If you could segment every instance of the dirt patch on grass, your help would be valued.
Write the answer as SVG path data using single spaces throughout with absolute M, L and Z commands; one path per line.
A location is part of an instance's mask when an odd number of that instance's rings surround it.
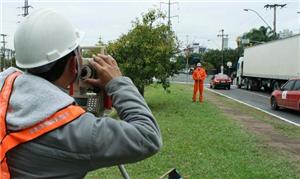
M 296 164 L 300 167 L 300 138 L 291 138 L 284 135 L 276 130 L 272 125 L 265 122 L 256 118 L 248 113 L 240 110 L 240 109 L 230 107 L 227 103 L 224 103 L 224 99 L 215 94 L 210 92 L 206 92 L 205 96 L 207 100 L 211 102 L 217 106 L 227 116 L 233 119 L 239 123 L 244 127 L 251 133 L 257 134 L 262 142 L 262 145 L 270 146 L 274 148 L 278 151 L 288 154 L 294 160 Z

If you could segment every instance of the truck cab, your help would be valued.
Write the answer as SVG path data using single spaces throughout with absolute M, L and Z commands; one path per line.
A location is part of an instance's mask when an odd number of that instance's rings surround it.
M 240 87 L 241 89 L 242 81 L 243 71 L 244 57 L 240 57 L 237 64 L 237 74 L 236 83 L 239 89 Z

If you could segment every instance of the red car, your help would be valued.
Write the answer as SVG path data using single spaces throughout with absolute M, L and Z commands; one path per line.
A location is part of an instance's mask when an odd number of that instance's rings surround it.
M 278 90 L 273 91 L 270 102 L 271 103 L 271 107 L 274 111 L 275 110 L 279 109 L 279 107 L 292 109 L 295 110 L 300 111 L 300 78 L 296 78 L 298 79 L 292 79 L 287 82 Z
M 219 87 L 227 89 L 225 88 L 227 88 L 229 91 L 231 83 L 232 82 L 230 77 L 228 75 L 224 74 L 215 74 L 211 79 L 210 84 L 210 88 L 219 88 Z

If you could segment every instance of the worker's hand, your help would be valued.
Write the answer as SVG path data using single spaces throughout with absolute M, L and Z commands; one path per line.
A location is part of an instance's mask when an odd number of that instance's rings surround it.
M 115 59 L 109 55 L 103 55 L 99 54 L 96 56 L 97 55 L 93 55 L 93 60 L 90 61 L 90 64 L 93 66 L 97 73 L 97 79 L 87 79 L 84 81 L 94 86 L 102 88 L 111 80 L 116 77 L 122 76 L 122 74 L 119 68 Z

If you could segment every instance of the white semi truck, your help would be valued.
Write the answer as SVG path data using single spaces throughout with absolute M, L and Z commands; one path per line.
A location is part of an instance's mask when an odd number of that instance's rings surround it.
M 237 85 L 240 89 L 243 86 L 250 90 L 259 90 L 263 89 L 267 91 L 277 89 L 289 79 L 297 77 L 300 77 L 300 34 L 283 39 L 276 40 L 251 47 L 246 48 L 244 51 L 244 56 L 239 58 L 237 69 Z

